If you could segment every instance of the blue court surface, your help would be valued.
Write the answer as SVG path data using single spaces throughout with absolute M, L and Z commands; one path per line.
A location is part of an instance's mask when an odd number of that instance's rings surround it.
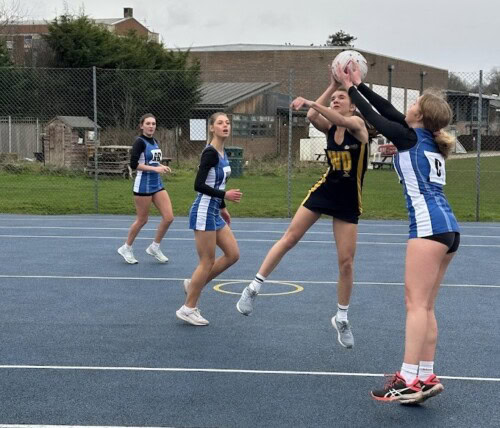
M 176 218 L 161 246 L 171 262 L 162 265 L 145 253 L 159 220 L 151 217 L 133 246 L 139 265 L 127 265 L 115 250 L 123 243 L 133 216 L 52 216 L 0 215 L 0 426 L 40 425 L 210 427 L 500 427 L 500 224 L 462 223 L 461 246 L 445 277 L 436 306 L 440 335 L 435 367 L 446 391 L 420 405 L 381 404 L 370 399 L 369 389 L 384 385 L 384 374 L 399 370 L 402 359 L 405 315 L 403 278 L 407 223 L 395 221 L 361 221 L 355 265 L 355 286 L 349 311 L 356 344 L 351 350 L 340 347 L 329 319 L 335 314 L 337 265 L 330 220 L 322 218 L 286 256 L 263 287 L 252 316 L 244 317 L 235 310 L 238 294 L 254 276 L 269 248 L 287 228 L 288 219 L 234 219 L 232 226 L 241 250 L 241 260 L 204 289 L 200 303 L 202 314 L 211 322 L 208 327 L 192 327 L 175 318 L 175 312 L 184 302 L 182 280 L 190 276 L 198 261 L 192 231 L 188 230 L 186 218 Z

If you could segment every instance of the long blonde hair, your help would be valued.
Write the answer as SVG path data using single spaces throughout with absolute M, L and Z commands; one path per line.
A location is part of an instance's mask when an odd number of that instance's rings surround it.
M 451 123 L 453 117 L 453 113 L 451 108 L 445 99 L 442 91 L 434 89 L 427 89 L 419 100 L 419 108 L 423 117 L 422 121 L 425 128 L 433 133 L 437 145 L 441 154 L 446 159 L 454 148 L 456 141 L 455 137 L 442 130 Z
M 211 142 L 213 138 L 213 133 L 210 129 L 210 126 L 213 126 L 219 116 L 223 115 L 227 117 L 228 117 L 226 113 L 222 112 L 215 112 L 210 116 L 209 120 L 208 135 L 207 144 L 211 144 Z

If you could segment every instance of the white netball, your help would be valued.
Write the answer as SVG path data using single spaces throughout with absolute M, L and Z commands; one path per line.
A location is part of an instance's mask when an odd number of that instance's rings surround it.
M 345 50 L 340 53 L 336 56 L 332 62 L 332 67 L 334 79 L 338 81 L 336 74 L 337 65 L 341 65 L 341 69 L 346 69 L 350 63 L 355 62 L 358 64 L 361 74 L 361 78 L 363 82 L 367 75 L 368 67 L 365 57 L 358 52 L 353 50 Z

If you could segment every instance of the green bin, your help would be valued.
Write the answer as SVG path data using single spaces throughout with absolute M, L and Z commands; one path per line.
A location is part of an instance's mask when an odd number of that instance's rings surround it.
M 231 169 L 231 177 L 241 177 L 243 174 L 243 154 L 244 150 L 240 147 L 226 147 L 225 150 L 227 154 L 229 162 Z

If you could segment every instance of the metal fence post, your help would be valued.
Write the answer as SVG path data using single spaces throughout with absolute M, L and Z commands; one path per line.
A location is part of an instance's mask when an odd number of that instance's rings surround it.
M 392 73 L 395 68 L 396 67 L 392 64 L 388 66 L 388 101 L 391 102 L 392 100 Z
M 291 206 L 292 204 L 291 198 L 292 199 L 291 179 L 292 171 L 292 136 L 293 114 L 291 106 L 293 100 L 292 90 L 293 92 L 293 82 L 294 70 L 290 68 L 289 73 L 289 85 L 288 89 L 289 95 L 288 125 L 288 158 L 287 191 L 287 200 L 288 212 L 287 214 L 290 219 L 292 210 Z
M 478 125 L 478 129 L 476 145 L 477 154 L 476 159 L 476 221 L 479 221 L 480 217 L 480 169 L 481 141 L 482 115 L 482 103 L 483 81 L 483 72 L 481 69 L 479 72 L 478 105 L 478 116 L 477 121 Z
M 95 167 L 94 176 L 94 188 L 95 206 L 95 210 L 97 214 L 99 212 L 98 191 L 98 147 L 99 143 L 97 129 L 97 96 L 96 73 L 96 67 L 94 66 L 92 67 L 93 75 L 93 94 L 94 126 L 94 163 Z
M 8 137 L 9 153 L 13 152 L 12 151 L 12 121 L 11 116 L 8 116 Z

